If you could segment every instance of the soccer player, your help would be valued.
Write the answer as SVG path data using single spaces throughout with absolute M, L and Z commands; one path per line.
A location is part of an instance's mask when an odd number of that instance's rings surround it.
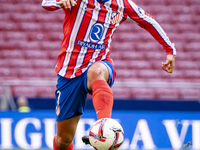
M 57 133 L 54 138 L 53 145 L 54 150 L 64 149 L 69 150 L 73 150 L 73 140 L 78 122 L 84 111 L 84 107 L 87 93 L 92 94 L 92 100 L 97 115 L 97 119 L 106 118 L 110 118 L 113 104 L 113 94 L 110 87 L 113 85 L 115 77 L 115 71 L 113 63 L 110 57 L 110 46 L 114 32 L 119 25 L 126 20 L 131 20 L 150 33 L 163 47 L 167 54 L 165 62 L 161 64 L 163 70 L 169 73 L 173 72 L 175 60 L 176 50 L 174 46 L 158 23 L 154 20 L 155 19 L 137 5 L 131 0 L 76 0 L 78 1 L 70 0 L 43 0 L 42 5 L 46 10 L 53 11 L 61 8 L 64 10 L 65 16 L 63 26 L 63 32 L 64 36 L 61 50 L 57 58 L 56 68 L 56 72 L 58 75 L 56 95 L 57 99 L 56 100 L 57 104 L 56 109 L 57 119 Z M 83 139 L 86 144 L 88 139 Z

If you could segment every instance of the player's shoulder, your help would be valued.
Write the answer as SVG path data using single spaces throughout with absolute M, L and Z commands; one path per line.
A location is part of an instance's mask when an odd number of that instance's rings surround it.
M 123 1 L 124 6 L 125 5 L 129 5 L 125 7 L 125 8 L 129 6 L 137 6 L 135 2 L 136 1 L 130 0 L 120 0 Z

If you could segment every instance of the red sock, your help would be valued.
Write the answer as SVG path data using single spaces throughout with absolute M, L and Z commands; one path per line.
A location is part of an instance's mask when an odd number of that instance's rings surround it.
M 57 146 L 55 141 L 55 137 L 54 136 L 53 143 L 53 150 L 73 150 L 73 140 L 72 142 L 68 148 L 64 149 L 57 148 L 59 147 Z
M 111 115 L 113 103 L 113 94 L 111 89 L 107 82 L 103 80 L 96 80 L 96 81 L 92 83 L 91 88 L 92 86 L 92 97 L 94 108 L 97 114 L 97 119 L 106 118 L 111 118 Z

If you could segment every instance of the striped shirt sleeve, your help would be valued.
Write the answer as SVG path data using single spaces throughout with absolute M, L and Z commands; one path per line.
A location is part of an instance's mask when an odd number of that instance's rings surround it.
M 126 8 L 127 19 L 132 21 L 136 23 L 141 27 L 148 31 L 163 47 L 163 48 L 166 52 L 168 54 L 176 55 L 176 50 L 173 43 L 170 41 L 167 35 L 160 25 L 159 24 L 152 16 L 147 13 L 141 8 L 135 4 L 132 0 L 127 0 Z
M 49 11 L 53 11 L 61 8 L 60 6 L 55 3 L 59 2 L 59 0 L 43 0 L 41 5 L 42 5 L 43 8 Z

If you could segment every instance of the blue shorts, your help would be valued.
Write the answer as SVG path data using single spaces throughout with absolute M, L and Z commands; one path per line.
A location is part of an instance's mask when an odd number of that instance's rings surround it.
M 56 95 L 56 113 L 57 117 L 56 120 L 59 121 L 60 121 L 71 118 L 75 116 L 82 115 L 84 111 L 86 98 L 88 93 L 92 94 L 92 91 L 88 90 L 87 85 L 87 74 L 88 68 L 87 71 L 80 76 L 70 79 L 65 78 L 59 75 L 58 76 L 57 85 L 57 89 L 55 93 Z M 107 68 L 109 73 L 109 79 L 108 83 L 110 86 L 111 87 L 113 85 L 115 77 L 115 73 L 114 66 L 110 63 L 106 61 L 98 61 L 104 64 Z

